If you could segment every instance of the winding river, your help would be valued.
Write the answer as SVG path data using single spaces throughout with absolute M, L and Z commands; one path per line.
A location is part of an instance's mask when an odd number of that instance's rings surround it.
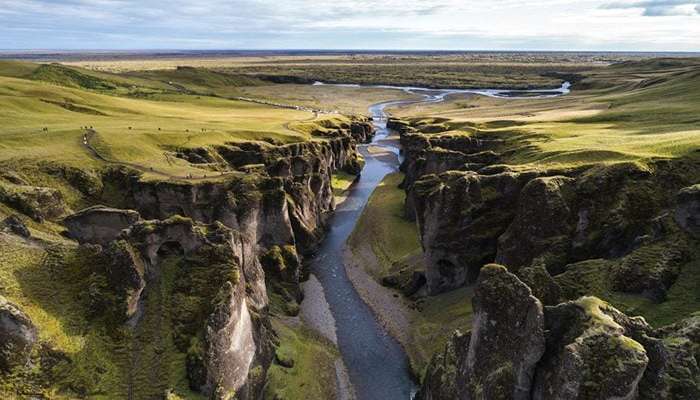
M 406 104 L 443 101 L 450 94 L 469 93 L 495 97 L 524 98 L 557 96 L 568 93 L 569 85 L 565 83 L 560 89 L 524 91 L 494 90 L 442 90 L 408 87 L 381 87 L 400 90 L 424 96 L 422 100 L 402 100 L 379 103 L 368 108 L 377 132 L 371 144 L 395 153 L 397 157 L 375 157 L 368 150 L 368 145 L 360 145 L 359 149 L 366 161 L 361 177 L 351 188 L 348 198 L 338 207 L 329 223 L 329 230 L 318 252 L 311 262 L 311 271 L 320 281 L 332 314 L 335 320 L 338 345 L 347 369 L 358 400 L 408 400 L 413 396 L 416 386 L 411 377 L 407 357 L 399 343 L 378 323 L 371 309 L 361 298 L 347 276 L 343 260 L 344 246 L 371 194 L 386 175 L 397 171 L 399 166 L 399 148 L 395 141 L 387 140 L 391 133 L 387 128 L 386 108 Z

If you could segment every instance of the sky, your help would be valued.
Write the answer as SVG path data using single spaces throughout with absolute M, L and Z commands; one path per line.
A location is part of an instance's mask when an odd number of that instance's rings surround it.
M 169 0 L 0 0 L 0 49 L 93 49 L 133 50 L 138 49 L 363 49 L 430 50 L 511 50 L 700 51 L 700 0 L 483 0 L 479 1 L 461 0 L 215 0 L 201 1 Z

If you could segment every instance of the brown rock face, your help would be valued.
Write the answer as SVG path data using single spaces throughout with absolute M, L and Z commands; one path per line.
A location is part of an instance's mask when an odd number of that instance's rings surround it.
M 25 365 L 28 361 L 33 347 L 37 339 L 37 333 L 35 328 L 28 316 L 21 311 L 17 306 L 9 302 L 2 296 L 0 296 L 0 371 L 8 371 L 15 367 Z
M 140 216 L 138 212 L 131 210 L 124 210 L 101 206 L 94 206 L 82 210 L 65 218 L 64 223 L 68 229 L 69 235 L 80 243 L 104 244 L 108 243 L 117 238 L 121 232 L 140 220 Z

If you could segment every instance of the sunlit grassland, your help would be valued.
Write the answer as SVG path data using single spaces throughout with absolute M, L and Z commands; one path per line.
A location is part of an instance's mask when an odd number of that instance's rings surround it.
M 0 162 L 54 161 L 71 165 L 88 166 L 100 164 L 83 145 L 84 126 L 93 127 L 97 133 L 94 142 L 95 147 L 110 160 L 140 164 L 173 174 L 183 174 L 197 171 L 185 162 L 164 155 L 164 151 L 176 147 L 191 147 L 222 144 L 238 140 L 273 139 L 284 143 L 310 139 L 306 133 L 290 129 L 289 123 L 314 119 L 313 113 L 211 97 L 174 94 L 163 94 L 144 99 L 121 97 L 23 79 L 0 77 Z
M 338 171 L 333 174 L 331 181 L 331 184 L 336 204 L 340 203 L 346 199 L 350 189 L 353 184 L 357 179 L 357 176 L 342 171 Z
M 665 69 L 644 68 L 645 64 L 613 67 L 593 73 L 570 95 L 559 98 L 516 100 L 486 98 L 477 96 L 454 98 L 442 104 L 392 109 L 394 115 L 411 118 L 440 117 L 448 119 L 444 124 L 453 129 L 460 129 L 464 123 L 473 123 L 484 133 L 506 139 L 513 139 L 522 145 L 509 162 L 517 164 L 572 165 L 633 160 L 645 161 L 654 158 L 668 158 L 690 156 L 700 148 L 700 118 L 697 113 L 700 102 L 700 60 L 680 60 Z

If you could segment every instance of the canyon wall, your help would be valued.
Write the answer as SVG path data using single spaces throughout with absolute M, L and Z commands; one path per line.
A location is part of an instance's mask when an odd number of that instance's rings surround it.
M 190 388 L 216 399 L 254 399 L 262 397 L 267 369 L 273 361 L 276 339 L 268 317 L 271 292 L 290 306 L 285 309 L 294 315 L 302 296 L 299 282 L 303 255 L 312 254 L 324 236 L 327 219 L 335 208 L 331 179 L 336 171 L 358 175 L 364 163 L 356 148 L 357 143 L 371 140 L 374 130 L 369 121 L 357 119 L 349 123 L 321 128 L 310 140 L 288 144 L 257 142 L 239 142 L 199 148 L 171 149 L 172 155 L 202 168 L 210 179 L 160 180 L 144 179 L 139 172 L 127 167 L 112 168 L 82 178 L 71 171 L 69 181 L 63 168 L 43 172 L 66 181 L 93 202 L 104 203 L 73 213 L 58 190 L 33 186 L 16 176 L 2 177 L 0 201 L 38 221 L 50 220 L 65 223 L 67 236 L 79 242 L 95 266 L 86 293 L 91 315 L 101 318 L 110 329 L 130 328 L 134 336 L 132 364 L 124 373 L 129 376 L 146 367 L 144 362 L 159 350 L 140 340 L 158 343 L 171 340 L 177 352 L 186 355 L 186 373 Z M 128 383 L 130 393 L 140 393 L 143 389 Z M 152 326 L 162 326 L 158 331 L 149 331 Z M 151 382 L 154 389 L 165 383 Z
M 700 396 L 698 360 L 698 316 L 655 330 L 640 317 L 631 318 L 591 294 L 607 296 L 611 293 L 635 296 L 657 304 L 663 303 L 683 272 L 700 260 L 697 250 L 698 192 L 699 166 L 690 159 L 666 159 L 593 165 L 545 166 L 510 162 L 514 154 L 527 151 L 527 139 L 517 133 L 501 134 L 498 139 L 478 129 L 452 132 L 436 121 L 421 123 L 392 120 L 389 125 L 400 132 L 405 154 L 403 187 L 406 192 L 405 214 L 418 222 L 424 255 L 427 294 L 434 295 L 475 283 L 473 324 L 470 333 L 456 332 L 443 351 L 435 355 L 424 376 L 418 399 L 690 399 Z

